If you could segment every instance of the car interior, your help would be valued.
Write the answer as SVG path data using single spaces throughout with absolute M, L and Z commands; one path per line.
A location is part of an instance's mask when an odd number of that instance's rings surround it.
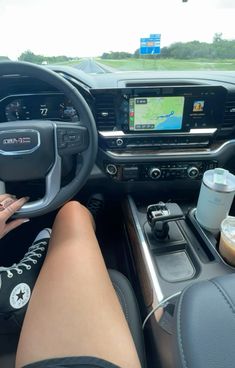
M 233 72 L 157 72 L 151 71 L 90 74 L 68 66 L 39 66 L 23 62 L 0 62 L 0 166 L 1 192 L 14 193 L 17 197 L 30 196 L 30 201 L 17 212 L 16 217 L 29 216 L 31 221 L 1 239 L 0 252 L 1 265 L 8 266 L 20 260 L 38 232 L 45 227 L 51 227 L 58 209 L 66 202 L 73 199 L 85 204 L 92 194 L 101 193 L 105 200 L 104 210 L 97 220 L 97 236 L 104 259 L 130 328 L 142 366 L 163 368 L 184 367 L 234 367 L 235 326 L 234 321 L 235 302 L 234 283 L 234 268 L 223 259 L 218 250 L 219 236 L 202 227 L 195 216 L 203 175 L 208 170 L 223 168 L 235 175 L 235 80 Z M 0 318 L 0 366 L 4 368 L 14 367 L 15 352 L 20 331 L 11 325 L 11 316 Z M 154 106 L 156 100 L 168 106 L 169 116 L 162 115 L 158 117 L 163 123 L 176 109 L 180 118 L 169 130 L 164 125 L 156 131 L 151 123 L 143 123 L 143 116 L 154 114 Z M 231 208 L 230 215 L 235 215 L 235 204 Z

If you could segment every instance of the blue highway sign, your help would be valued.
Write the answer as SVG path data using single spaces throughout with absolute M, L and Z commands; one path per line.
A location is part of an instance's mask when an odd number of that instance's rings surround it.
M 152 34 L 149 36 L 155 36 L 153 37 L 145 38 L 141 38 L 140 41 L 140 54 L 145 55 L 151 54 L 153 55 L 160 54 L 161 50 L 160 49 L 160 43 L 161 35 L 159 34 Z

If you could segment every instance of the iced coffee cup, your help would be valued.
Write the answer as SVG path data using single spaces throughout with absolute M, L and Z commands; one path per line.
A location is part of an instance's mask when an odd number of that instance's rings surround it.
M 221 224 L 221 233 L 219 245 L 219 251 L 221 255 L 227 263 L 233 266 L 235 266 L 235 217 L 229 216 L 223 220 Z

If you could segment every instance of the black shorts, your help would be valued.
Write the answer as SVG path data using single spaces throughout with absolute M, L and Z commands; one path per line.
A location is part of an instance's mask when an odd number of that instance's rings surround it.
M 116 365 L 105 360 L 93 357 L 83 356 L 85 357 L 71 357 L 55 358 L 32 363 L 23 367 L 24 368 L 61 368 L 114 368 L 121 368 Z

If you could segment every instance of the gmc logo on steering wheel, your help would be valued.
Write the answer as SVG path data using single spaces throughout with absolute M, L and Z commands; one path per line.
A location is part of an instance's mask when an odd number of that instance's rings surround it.
M 7 145 L 22 144 L 27 144 L 31 143 L 31 138 L 29 137 L 20 137 L 16 138 L 7 138 L 3 139 L 3 142 L 2 140 L 3 145 Z

